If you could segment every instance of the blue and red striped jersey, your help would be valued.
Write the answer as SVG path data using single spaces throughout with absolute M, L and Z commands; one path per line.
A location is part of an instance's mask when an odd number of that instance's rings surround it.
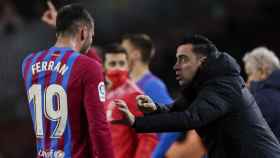
M 22 66 L 22 75 L 24 80 L 29 103 L 29 107 L 32 118 L 36 138 L 37 158 L 83 158 L 87 157 L 92 158 L 114 158 L 110 133 L 106 119 L 103 103 L 105 100 L 105 89 L 103 79 L 103 71 L 100 63 L 69 48 L 62 48 L 52 47 L 52 48 L 28 55 L 24 60 Z

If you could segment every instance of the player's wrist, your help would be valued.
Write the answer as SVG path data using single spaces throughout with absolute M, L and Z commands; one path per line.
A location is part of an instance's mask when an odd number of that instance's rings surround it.
M 133 126 L 135 122 L 135 116 L 131 113 L 129 113 L 129 120 L 130 126 Z

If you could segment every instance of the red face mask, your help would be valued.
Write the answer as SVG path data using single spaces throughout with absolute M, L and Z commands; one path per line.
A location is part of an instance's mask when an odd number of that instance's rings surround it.
M 111 90 L 115 89 L 125 83 L 129 76 L 128 71 L 126 70 L 108 70 L 106 74 L 107 77 L 110 81 L 112 85 L 110 88 Z

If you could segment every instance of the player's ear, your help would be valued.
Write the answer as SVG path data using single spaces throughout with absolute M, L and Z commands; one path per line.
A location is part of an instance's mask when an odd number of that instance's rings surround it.
M 89 35 L 89 32 L 86 26 L 85 26 L 81 28 L 81 41 L 82 41 L 86 40 Z
M 80 31 L 81 42 L 82 41 L 86 40 L 85 39 L 85 31 L 83 27 Z

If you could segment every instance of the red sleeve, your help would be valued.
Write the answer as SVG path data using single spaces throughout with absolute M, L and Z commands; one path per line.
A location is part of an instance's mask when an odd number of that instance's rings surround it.
M 137 134 L 138 143 L 136 148 L 136 152 L 135 153 L 134 158 L 150 158 L 154 149 L 158 142 L 157 137 L 155 133 L 146 133 L 142 134 Z M 140 95 L 142 93 L 136 92 L 135 93 L 125 96 L 124 100 L 127 104 L 130 111 L 136 116 L 142 116 L 143 114 L 138 108 L 136 104 L 136 96 Z
M 90 139 L 91 145 L 91 149 L 94 155 L 95 155 L 99 158 L 114 158 L 112 144 L 112 140 L 110 132 L 106 118 L 103 102 L 105 101 L 105 88 L 103 80 L 103 70 L 100 64 L 96 62 L 90 62 L 90 64 L 86 66 L 85 76 L 84 81 L 84 104 L 88 122 Z

